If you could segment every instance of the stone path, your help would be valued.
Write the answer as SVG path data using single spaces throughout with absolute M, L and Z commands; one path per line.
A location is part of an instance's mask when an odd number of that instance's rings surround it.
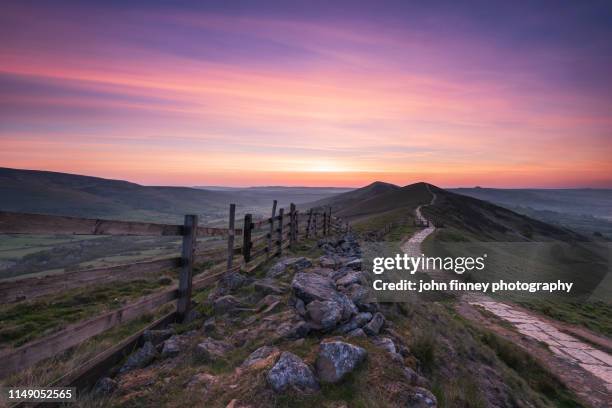
M 612 393 L 612 356 L 560 331 L 550 324 L 530 314 L 515 309 L 509 305 L 491 300 L 470 301 L 469 304 L 480 306 L 498 317 L 511 323 L 521 333 L 546 344 L 553 353 L 562 358 L 577 364 L 585 370 L 604 381 L 608 390 Z

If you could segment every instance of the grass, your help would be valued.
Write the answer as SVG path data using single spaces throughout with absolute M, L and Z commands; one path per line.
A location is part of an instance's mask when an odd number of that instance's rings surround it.
M 35 339 L 56 331 L 68 324 L 76 322 L 98 315 L 107 310 L 119 308 L 128 300 L 137 298 L 152 293 L 161 287 L 168 285 L 168 280 L 162 279 L 158 280 L 139 280 L 128 282 L 114 283 L 96 287 L 73 289 L 60 295 L 45 297 L 28 302 L 6 305 L 0 308 L 0 320 L 2 324 L 0 331 L 0 346 L 17 347 Z
M 582 326 L 592 331 L 603 335 L 609 338 L 612 337 L 612 305 L 602 301 L 588 302 L 568 301 L 543 299 L 537 300 L 536 299 L 519 302 L 522 306 L 538 312 L 560 321 L 575 325 Z

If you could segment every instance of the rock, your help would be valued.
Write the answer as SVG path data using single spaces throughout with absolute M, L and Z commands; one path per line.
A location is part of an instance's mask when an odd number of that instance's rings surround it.
M 209 334 L 216 330 L 216 322 L 215 317 L 210 317 L 204 322 L 203 327 L 204 333 Z
M 235 290 L 243 286 L 248 280 L 248 278 L 238 272 L 233 272 L 223 276 L 220 281 L 221 285 L 231 291 Z
M 361 347 L 339 341 L 321 343 L 318 356 L 316 362 L 317 373 L 321 381 L 330 383 L 334 383 L 339 381 L 356 368 L 367 357 L 367 351 Z
M 218 380 L 216 376 L 207 373 L 201 372 L 203 373 L 198 373 L 191 377 L 189 381 L 185 385 L 190 388 L 194 387 L 198 387 L 204 391 L 208 391 Z
M 279 325 L 276 330 L 277 335 L 282 338 L 293 339 L 297 339 L 305 337 L 309 333 L 311 329 L 311 325 L 306 322 L 302 320 L 292 321 L 284 322 Z
M 354 284 L 349 286 L 345 293 L 349 298 L 352 302 L 356 304 L 359 309 L 360 304 L 366 303 L 369 296 L 369 290 L 365 286 L 358 284 Z
M 301 316 L 306 316 L 306 310 L 304 302 L 302 299 L 296 298 L 295 300 L 294 307 L 297 313 Z
M 363 313 L 358 313 L 348 322 L 339 327 L 338 330 L 341 333 L 347 333 L 361 327 L 367 323 L 372 319 L 372 314 L 367 312 L 361 312 Z
M 383 325 L 385 320 L 383 315 L 379 312 L 375 313 L 372 319 L 363 328 L 364 331 L 370 336 L 374 336 L 378 334 Z
M 104 377 L 99 379 L 94 386 L 93 390 L 93 394 L 100 396 L 106 396 L 112 394 L 118 387 L 118 383 L 114 380 L 109 377 Z
M 143 334 L 143 339 L 145 342 L 149 341 L 153 343 L 154 345 L 158 344 L 172 336 L 174 333 L 174 329 L 165 329 L 161 330 L 145 330 Z
M 335 256 L 331 255 L 324 255 L 319 258 L 319 264 L 321 268 L 332 269 L 336 269 L 339 263 L 337 258 Z
M 344 294 L 338 292 L 336 299 L 333 300 L 340 304 L 342 308 L 342 321 L 345 321 L 349 319 L 354 315 L 358 313 L 359 311 L 356 305 Z
M 327 331 L 334 329 L 342 317 L 343 309 L 341 304 L 333 301 L 320 301 L 316 300 L 309 303 L 306 308 L 308 317 L 315 325 L 319 326 L 322 330 Z
M 279 285 L 272 279 L 267 278 L 259 280 L 254 283 L 254 288 L 256 291 L 266 295 L 272 294 L 276 295 L 280 295 L 284 293 L 285 289 Z
M 348 273 L 343 277 L 337 280 L 336 279 L 336 284 L 340 286 L 347 286 L 347 287 L 354 284 L 361 284 L 366 281 L 365 280 L 365 279 L 362 272 L 357 271 L 353 271 Z
M 300 272 L 295 275 L 291 286 L 296 296 L 300 298 L 306 303 L 316 300 L 324 301 L 327 300 L 332 300 L 337 297 L 338 292 L 337 291 L 334 283 L 330 278 L 318 273 L 306 273 Z
M 158 356 L 158 352 L 152 342 L 146 341 L 142 347 L 135 352 L 130 355 L 127 360 L 125 364 L 120 368 L 120 373 L 124 373 L 133 370 L 133 369 L 146 367 L 148 365 Z
M 222 358 L 233 348 L 231 344 L 225 342 L 207 338 L 196 346 L 196 355 L 203 360 L 208 361 L 212 361 L 217 360 Z
M 237 299 L 231 295 L 226 295 L 216 299 L 213 304 L 214 310 L 216 314 L 221 314 L 235 311 L 235 309 L 240 308 L 245 306 Z
M 344 264 L 345 267 L 352 269 L 356 271 L 360 271 L 362 268 L 362 260 L 360 259 L 354 259 Z
M 190 323 L 201 318 L 202 318 L 202 314 L 198 311 L 195 309 L 190 309 L 186 316 L 185 317 L 183 323 L 189 324 Z
M 421 376 L 412 369 L 408 367 L 403 367 L 403 373 L 410 385 L 422 387 L 428 387 L 429 385 L 429 381 L 425 378 Z
M 277 362 L 268 372 L 266 377 L 268 382 L 274 391 L 278 393 L 283 392 L 290 388 L 296 389 L 303 392 L 311 392 L 318 391 L 320 387 L 311 369 L 297 356 L 289 352 L 283 352 Z
M 292 272 L 298 272 L 304 269 L 308 268 L 312 266 L 312 262 L 307 258 L 303 257 L 297 258 L 289 258 L 281 260 L 271 267 L 267 272 L 266 276 L 270 278 L 276 278 L 287 273 Z
M 185 347 L 186 339 L 184 336 L 178 335 L 174 335 L 165 341 L 164 341 L 162 350 L 161 357 L 166 358 L 174 357 L 179 354 L 181 350 Z
M 249 355 L 243 362 L 241 365 L 242 368 L 248 368 L 261 361 L 264 360 L 274 353 L 279 351 L 278 347 L 270 346 L 262 346 Z
M 407 396 L 406 401 L 409 407 L 422 408 L 432 408 L 437 407 L 437 400 L 435 396 L 428 390 L 424 388 L 419 387 L 415 387 L 411 394 Z
M 373 342 L 375 345 L 391 354 L 398 354 L 397 349 L 393 340 L 387 337 L 380 337 L 375 339 L 374 338 Z
M 357 328 L 347 333 L 346 335 L 350 337 L 365 337 L 367 336 L 365 332 L 361 328 Z

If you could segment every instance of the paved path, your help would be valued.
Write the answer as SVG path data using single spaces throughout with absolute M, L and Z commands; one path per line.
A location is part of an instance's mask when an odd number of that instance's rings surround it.
M 610 395 L 604 397 L 605 401 L 612 397 L 612 356 L 606 352 L 596 349 L 574 337 L 562 332 L 546 321 L 536 316 L 518 309 L 505 303 L 496 301 L 480 293 L 467 293 L 461 299 L 473 306 L 480 306 L 499 318 L 511 323 L 519 333 L 546 344 L 551 352 L 566 362 L 579 367 L 601 380 Z M 435 231 L 435 227 L 431 226 L 417 232 L 402 246 L 402 250 L 410 256 L 420 256 L 422 252 L 420 245 L 429 235 Z M 426 271 L 431 278 L 438 281 L 447 281 L 455 277 L 443 271 Z M 421 213 L 421 205 L 416 210 L 416 218 L 426 224 L 427 220 Z M 429 205 L 435 204 L 436 196 L 432 191 L 432 200 Z
M 552 325 L 531 314 L 518 310 L 506 304 L 489 299 L 483 298 L 483 300 L 469 302 L 470 304 L 480 306 L 500 318 L 509 322 L 521 333 L 546 344 L 551 351 L 558 356 L 570 362 L 578 365 L 603 381 L 608 391 L 612 392 L 612 356 L 605 352 L 594 348 L 574 337 L 560 331 Z

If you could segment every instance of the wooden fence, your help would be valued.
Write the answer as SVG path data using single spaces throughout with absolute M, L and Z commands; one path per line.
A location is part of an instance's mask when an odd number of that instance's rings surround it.
M 46 215 L 0 212 L 0 234 L 50 234 L 140 236 L 182 236 L 182 256 L 36 278 L 27 278 L 9 282 L 0 282 L 0 303 L 30 299 L 57 291 L 57 280 L 74 283 L 63 287 L 75 287 L 112 281 L 124 276 L 138 278 L 147 273 L 178 269 L 178 287 L 163 290 L 137 300 L 116 310 L 110 311 L 85 321 L 72 324 L 53 334 L 0 354 L 0 378 L 25 369 L 43 360 L 54 356 L 118 325 L 152 312 L 171 302 L 176 302 L 175 309 L 123 341 L 55 381 L 51 386 L 74 386 L 81 388 L 90 387 L 100 375 L 119 362 L 140 342 L 144 331 L 178 321 L 183 321 L 190 309 L 192 292 L 214 284 L 226 274 L 237 271 L 250 272 L 270 258 L 281 255 L 289 247 L 294 247 L 300 239 L 327 235 L 347 231 L 349 226 L 339 218 L 331 216 L 331 209 L 312 209 L 306 214 L 299 213 L 293 203 L 287 211 L 280 209 L 276 215 L 276 201 L 274 201 L 271 218 L 254 221 L 251 214 L 245 214 L 241 228 L 235 228 L 235 204 L 230 205 L 228 229 L 199 226 L 197 215 L 186 215 L 182 225 L 176 225 L 91 219 Z M 227 243 L 206 248 L 198 248 L 198 237 L 224 236 Z M 194 266 L 205 262 L 214 264 L 201 276 L 194 276 Z M 242 236 L 241 245 L 237 245 L 235 238 Z

